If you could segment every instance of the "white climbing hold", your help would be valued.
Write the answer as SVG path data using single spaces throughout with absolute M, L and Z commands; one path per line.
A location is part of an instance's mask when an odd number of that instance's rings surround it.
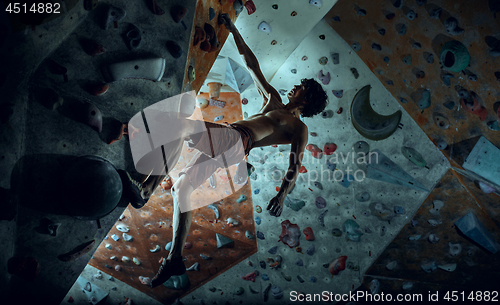
M 438 265 L 438 269 L 439 268 L 446 271 L 451 272 L 453 272 L 456 268 L 457 264 L 455 263 L 452 264 Z
M 196 99 L 196 106 L 201 109 L 202 109 L 208 106 L 208 100 L 204 98 L 200 98 Z
M 322 0 L 310 0 L 309 3 L 315 6 L 320 7 L 321 7 L 323 3 L 322 4 Z
M 129 242 L 133 241 L 133 237 L 132 236 L 125 233 L 123 233 L 122 236 L 124 240 Z
M 223 119 L 223 115 L 220 115 L 214 118 L 214 122 L 221 121 Z
M 117 230 L 119 230 L 121 232 L 129 232 L 129 227 L 123 224 L 120 224 L 116 225 Z
M 155 245 L 157 246 L 153 249 L 150 249 L 150 252 L 155 253 L 159 251 L 160 251 L 161 247 L 159 245 Z
M 229 224 L 233 226 L 239 225 L 238 224 L 239 222 L 238 221 L 234 219 L 229 217 L 229 218 L 226 219 L 227 224 Z
M 260 30 L 267 33 L 271 33 L 272 29 L 270 25 L 267 22 L 263 21 L 259 24 L 258 29 Z

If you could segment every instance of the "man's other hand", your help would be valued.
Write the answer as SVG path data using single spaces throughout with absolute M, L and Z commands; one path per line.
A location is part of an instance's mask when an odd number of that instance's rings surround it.
M 268 209 L 270 211 L 270 215 L 273 216 L 279 217 L 280 216 L 283 209 L 283 203 L 279 198 L 278 196 L 274 196 L 276 197 L 272 198 L 267 207 L 267 211 Z
M 227 13 L 223 13 L 225 14 L 220 14 L 218 17 L 218 23 L 220 24 L 224 24 L 226 28 L 230 31 L 231 31 L 234 29 L 234 25 L 232 21 Z

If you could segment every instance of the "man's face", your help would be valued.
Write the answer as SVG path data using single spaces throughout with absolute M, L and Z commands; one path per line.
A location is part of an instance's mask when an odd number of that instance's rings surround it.
M 289 100 L 302 100 L 305 94 L 305 86 L 302 84 L 298 85 L 295 85 L 293 89 L 289 92 L 287 96 L 288 96 Z

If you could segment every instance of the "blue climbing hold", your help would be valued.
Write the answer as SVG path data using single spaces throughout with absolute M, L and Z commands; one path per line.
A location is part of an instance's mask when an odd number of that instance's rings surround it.
M 383 59 L 384 62 L 389 63 L 390 60 L 389 57 L 385 56 Z
M 334 95 L 335 96 L 338 98 L 342 98 L 343 96 L 343 90 L 332 90 L 332 92 Z
M 333 20 L 337 22 L 340 22 L 341 21 L 339 16 L 335 16 L 331 18 L 333 19 Z
M 277 252 L 278 247 L 276 246 L 273 247 L 268 250 L 268 252 L 271 254 L 276 254 Z
M 266 281 L 270 279 L 269 278 L 267 274 L 262 274 L 261 276 L 262 280 Z
M 312 276 L 311 275 L 310 280 L 311 282 L 315 283 L 317 281 L 316 277 Z
M 260 193 L 260 189 L 255 189 L 254 192 L 254 194 L 259 194 Z
M 339 182 L 343 187 L 348 188 L 351 182 L 354 181 L 354 177 L 352 175 L 348 174 L 347 173 L 347 177 L 343 177 L 343 179 Z
M 334 163 L 330 163 L 328 159 L 326 159 L 326 163 L 329 170 L 334 171 L 336 168 L 336 164 Z
M 258 226 L 259 225 L 261 224 L 261 220 L 260 217 L 256 216 L 255 218 L 255 222 Z
M 237 203 L 240 203 L 246 200 L 248 198 L 244 195 L 242 193 L 238 199 L 237 198 Z
M 259 231 L 257 231 L 257 238 L 260 238 L 258 239 L 264 240 L 265 238 L 263 233 Z

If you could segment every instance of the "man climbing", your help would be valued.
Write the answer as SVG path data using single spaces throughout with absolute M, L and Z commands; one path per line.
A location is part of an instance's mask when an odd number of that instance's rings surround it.
M 238 121 L 228 126 L 206 122 L 198 122 L 187 120 L 183 135 L 190 146 L 200 150 L 182 171 L 179 178 L 174 184 L 171 190 L 174 202 L 173 215 L 173 237 L 171 250 L 167 258 L 162 260 L 159 270 L 151 282 L 151 287 L 155 287 L 167 281 L 171 276 L 184 274 L 186 270 L 182 258 L 182 252 L 191 223 L 192 213 L 190 209 L 190 197 L 193 191 L 207 179 L 220 167 L 224 167 L 241 162 L 252 148 L 267 146 L 275 144 L 291 144 L 291 150 L 288 170 L 277 195 L 271 199 L 267 207 L 271 216 L 279 217 L 283 209 L 284 199 L 291 190 L 299 173 L 303 154 L 308 138 L 308 129 L 298 116 L 311 117 L 322 112 L 327 104 L 327 95 L 319 83 L 312 79 L 304 79 L 288 93 L 288 104 L 284 105 L 279 93 L 265 79 L 255 55 L 246 44 L 235 26 L 227 14 L 219 15 L 219 23 L 224 25 L 232 34 L 239 52 L 243 58 L 259 92 L 263 99 L 263 104 L 260 112 L 244 120 Z M 143 197 L 148 197 L 160 181 L 156 179 L 152 179 L 154 185 L 145 185 L 143 189 Z M 239 140 L 243 144 L 241 149 L 234 149 Z M 206 132 L 199 132 L 200 124 L 204 124 Z

